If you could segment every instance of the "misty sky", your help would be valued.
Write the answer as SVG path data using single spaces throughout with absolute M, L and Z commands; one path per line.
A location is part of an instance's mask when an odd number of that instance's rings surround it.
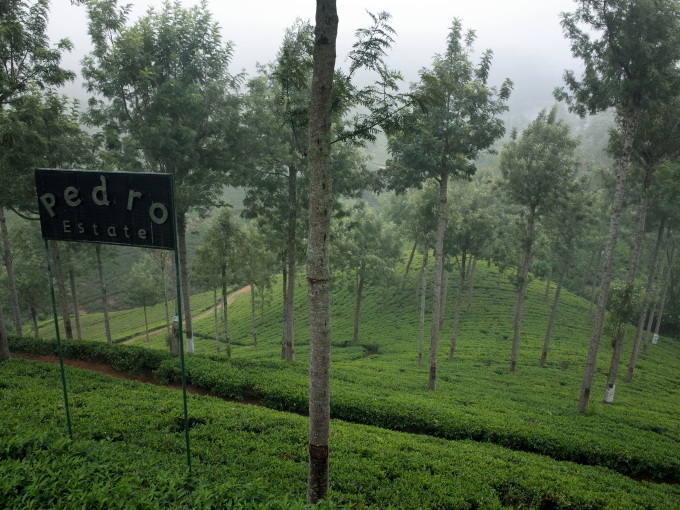
M 391 67 L 401 71 L 405 79 L 404 88 L 418 79 L 418 69 L 430 66 L 434 53 L 444 52 L 446 37 L 452 20 L 456 17 L 462 21 L 464 29 L 474 29 L 477 35 L 475 49 L 480 52 L 487 49 L 493 50 L 494 56 L 490 81 L 498 86 L 506 76 L 516 84 L 511 99 L 511 114 L 525 113 L 533 116 L 538 109 L 553 105 L 552 90 L 562 84 L 563 69 L 578 69 L 579 63 L 572 58 L 559 23 L 559 13 L 574 10 L 574 0 L 469 0 L 465 1 L 407 0 L 337 0 L 340 21 L 338 43 L 338 65 L 342 65 L 352 42 L 355 30 L 370 23 L 366 10 L 373 12 L 385 10 L 392 14 L 392 25 L 398 34 L 389 58 Z M 232 68 L 235 73 L 244 68 L 249 75 L 255 74 L 255 62 L 266 63 L 273 59 L 282 39 L 285 28 L 293 24 L 296 18 L 314 21 L 315 0 L 272 0 L 263 2 L 249 1 L 213 0 L 207 4 L 223 30 L 224 38 L 236 44 Z M 69 0 L 52 0 L 49 33 L 53 40 L 68 36 L 75 45 L 74 51 L 63 59 L 64 66 L 75 71 L 80 70 L 80 59 L 90 51 L 85 7 L 71 5 Z M 130 20 L 135 20 L 151 6 L 161 7 L 162 0 L 138 0 L 130 2 L 134 7 Z M 65 91 L 71 95 L 76 95 L 83 80 L 79 79 Z M 186 5 L 196 4 L 194 0 L 181 0 Z

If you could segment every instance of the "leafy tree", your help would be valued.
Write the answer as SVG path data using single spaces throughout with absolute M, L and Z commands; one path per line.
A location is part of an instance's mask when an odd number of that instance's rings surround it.
M 557 109 L 553 107 L 549 112 L 545 110 L 541 111 L 536 118 L 523 132 L 520 138 L 513 132 L 512 138 L 505 146 L 501 155 L 500 169 L 506 182 L 506 196 L 509 201 L 523 207 L 526 218 L 526 222 L 523 234 L 521 260 L 517 273 L 516 287 L 517 291 L 513 324 L 514 330 L 510 371 L 515 372 L 519 348 L 524 299 L 535 239 L 535 228 L 537 219 L 560 199 L 570 192 L 576 172 L 576 162 L 574 158 L 574 151 L 578 144 L 577 140 L 571 136 L 569 127 L 565 122 L 556 120 Z
M 361 306 L 366 288 L 388 282 L 394 277 L 394 268 L 400 253 L 400 241 L 394 226 L 386 223 L 372 211 L 362 207 L 345 222 L 338 224 L 333 236 L 335 252 L 334 256 L 339 261 L 336 267 L 341 271 L 355 297 L 355 308 L 353 334 L 353 342 L 358 342 L 361 310 Z
M 612 108 L 616 109 L 618 123 L 623 134 L 623 144 L 617 168 L 616 188 L 611 211 L 609 235 L 604 255 L 604 263 L 596 318 L 586 363 L 578 408 L 578 412 L 585 413 L 589 402 L 611 278 L 614 253 L 618 238 L 620 217 L 639 116 L 649 100 L 662 101 L 677 89 L 678 77 L 677 63 L 680 58 L 680 19 L 677 2 L 670 0 L 650 0 L 642 2 L 631 2 L 624 0 L 582 0 L 574 12 L 563 14 L 561 23 L 566 37 L 570 40 L 573 55 L 583 61 L 584 70 L 580 81 L 571 70 L 564 73 L 567 89 L 555 90 L 555 98 L 567 100 L 571 110 L 583 116 Z
M 240 101 L 235 91 L 239 78 L 229 75 L 228 68 L 233 51 L 230 43 L 223 43 L 218 24 L 214 22 L 205 1 L 185 10 L 178 2 L 166 2 L 159 12 L 152 9 L 132 26 L 126 26 L 130 6 L 119 8 L 116 0 L 98 0 L 88 3 L 89 31 L 95 50 L 84 59 L 83 74 L 87 81 L 88 92 L 99 94 L 103 99 L 92 98 L 89 103 L 88 118 L 90 124 L 101 128 L 100 136 L 108 153 L 104 162 L 120 169 L 156 171 L 174 174 L 175 182 L 182 297 L 186 321 L 187 352 L 194 352 L 186 244 L 187 213 L 191 210 L 205 212 L 217 204 L 228 173 L 239 170 L 239 108 Z
M 441 305 L 444 251 L 447 209 L 446 204 L 449 178 L 469 178 L 475 171 L 474 161 L 479 153 L 489 148 L 504 132 L 504 124 L 497 116 L 507 110 L 506 102 L 509 96 L 512 83 L 506 79 L 499 91 L 487 85 L 493 52 L 486 50 L 476 68 L 470 60 L 475 36 L 473 30 L 463 34 L 461 21 L 455 19 L 450 29 L 445 53 L 434 57 L 432 69 L 421 69 L 419 83 L 414 85 L 411 92 L 418 103 L 404 115 L 403 128 L 391 134 L 387 143 L 392 159 L 388 161 L 385 175 L 389 188 L 399 192 L 416 187 L 431 179 L 435 180 L 439 187 L 438 216 L 435 243 L 435 263 L 433 313 L 431 340 L 429 388 L 436 388 L 437 359 Z
M 153 260 L 148 256 L 146 256 L 139 261 L 133 264 L 127 276 L 126 289 L 126 301 L 133 307 L 142 307 L 143 309 L 145 324 L 145 333 L 148 347 L 150 348 L 147 307 L 157 303 L 160 299 L 162 295 L 161 283 Z

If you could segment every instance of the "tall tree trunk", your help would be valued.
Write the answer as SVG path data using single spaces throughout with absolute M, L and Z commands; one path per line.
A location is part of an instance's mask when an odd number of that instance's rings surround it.
M 604 323 L 608 294 L 612 276 L 614 252 L 617 245 L 621 212 L 623 205 L 624 194 L 629 171 L 632 151 L 637 125 L 637 119 L 629 113 L 625 121 L 623 152 L 617 168 L 617 180 L 610 218 L 610 225 L 609 236 L 604 254 L 604 263 L 594 327 L 589 347 L 577 411 L 581 413 L 587 412 L 594 376 L 598 350 Z
M 164 300 L 164 306 L 166 322 L 166 326 L 167 334 L 170 335 L 171 333 L 171 328 L 169 312 L 168 298 L 166 282 L 165 269 L 165 259 L 163 259 L 160 264 L 160 268 L 162 280 L 162 285 Z
M 659 257 L 665 231 L 665 221 L 662 221 L 658 232 L 657 239 L 652 256 L 648 273 L 648 277 L 643 302 L 642 309 L 640 313 L 636 335 L 625 379 L 626 382 L 631 382 L 633 378 L 638 358 L 642 335 L 644 321 L 648 312 L 650 299 L 654 282 L 655 276 L 659 262 Z
M 656 320 L 653 339 L 653 344 L 656 344 L 659 336 L 660 326 L 662 322 L 663 314 L 667 296 L 670 285 L 667 283 L 664 288 L 664 289 L 659 307 L 659 311 Z
M 231 358 L 231 344 L 230 331 L 228 317 L 228 299 L 226 277 L 226 266 L 224 263 L 221 267 L 221 290 L 222 312 L 222 318 L 225 334 L 226 354 L 228 358 Z
M 284 345 L 285 360 L 290 361 L 294 361 L 294 313 L 297 255 L 296 243 L 297 233 L 297 223 L 298 219 L 297 214 L 297 177 L 298 169 L 294 166 L 289 167 L 288 182 L 288 188 L 289 210 L 287 230 L 286 250 L 287 254 L 287 273 L 288 275 L 284 306 L 285 347 Z
M 590 302 L 589 311 L 589 317 L 593 317 L 594 306 L 595 302 L 595 297 L 597 286 L 597 275 L 593 269 L 592 275 L 593 277 L 591 281 L 591 294 L 589 302 Z M 599 266 L 603 252 L 602 251 L 598 251 L 597 257 L 596 261 L 594 265 L 595 267 Z
M 435 241 L 435 265 L 433 297 L 433 304 L 430 353 L 430 364 L 428 386 L 432 390 L 436 389 L 439 334 L 440 332 L 440 314 L 442 310 L 441 300 L 442 296 L 443 270 L 443 254 L 444 240 L 447 218 L 447 199 L 448 177 L 447 171 L 443 171 L 439 179 L 439 191 L 437 227 Z
M 80 318 L 80 310 L 77 290 L 75 278 L 75 273 L 73 269 L 69 269 L 68 274 L 69 274 L 69 278 L 71 293 L 73 303 L 75 324 L 76 324 L 76 334 L 78 340 L 82 340 L 82 332 Z
M 543 297 L 545 301 L 549 301 L 548 300 L 550 293 L 551 286 L 552 270 L 552 260 L 551 263 L 546 280 L 546 285 L 545 292 Z
M 253 346 L 257 348 L 257 333 L 255 324 L 256 314 L 256 306 L 255 285 L 250 283 L 250 292 L 251 314 L 251 334 L 253 338 Z
M 473 296 L 474 292 L 475 284 L 476 272 L 477 258 L 472 256 L 472 263 L 469 267 L 468 286 L 467 298 L 466 309 L 466 313 L 470 313 L 472 309 Z
M 4 313 L 0 305 L 0 360 L 9 360 L 11 357 L 9 347 L 9 340 L 4 317 Z
M 459 268 L 459 279 L 455 295 L 454 316 L 453 329 L 448 359 L 453 360 L 454 358 L 457 341 L 460 318 L 462 295 L 462 291 L 465 284 L 467 254 L 462 252 Z
M 188 260 L 186 242 L 186 213 L 180 213 L 177 217 L 177 230 L 180 266 L 180 285 L 183 309 L 184 311 L 184 332 L 186 340 L 186 353 L 190 354 L 194 353 L 194 348 L 193 325 L 191 309 L 191 298 L 189 282 Z
M 419 332 L 418 355 L 418 366 L 422 366 L 422 361 L 424 342 L 424 333 L 426 298 L 427 277 L 428 267 L 429 249 L 426 248 L 423 257 L 420 278 L 421 289 L 420 296 L 420 313 Z
M 418 241 L 417 238 L 414 242 L 404 273 L 404 275 L 400 287 L 400 291 L 403 290 L 406 284 L 411 265 L 418 245 Z
M 329 484 L 330 373 L 331 345 L 330 262 L 329 258 L 332 208 L 333 202 L 330 156 L 331 101 L 335 62 L 338 18 L 335 0 L 317 0 L 313 57 L 313 72 L 309 113 L 309 223 L 307 271 L 310 324 L 310 385 L 309 408 L 309 458 L 307 503 L 314 503 L 327 497 Z
M 0 206 L 0 232 L 2 237 L 3 251 L 3 260 L 7 275 L 7 281 L 12 311 L 12 315 L 14 323 L 14 330 L 18 336 L 23 336 L 22 321 L 19 300 L 13 266 L 13 258 L 11 248 L 11 242 L 7 227 L 4 209 Z
M 286 261 L 288 256 L 284 253 L 282 264 L 282 311 L 281 322 L 282 326 L 281 331 L 282 331 L 281 340 L 281 360 L 287 360 L 287 330 L 285 326 L 286 320 L 286 310 L 287 312 L 286 304 L 288 288 L 287 281 L 287 266 Z
M 638 271 L 639 262 L 642 251 L 649 199 L 649 192 L 653 167 L 647 166 L 646 174 L 640 202 L 638 209 L 637 222 L 634 235 L 634 242 L 624 294 L 622 316 L 628 316 L 633 304 L 633 287 Z M 626 322 L 622 321 L 618 326 L 616 330 L 609 373 L 603 402 L 610 405 L 614 400 L 619 367 L 625 338 Z
M 439 318 L 439 329 L 440 333 L 443 328 L 447 297 L 449 287 L 450 271 L 444 269 L 442 281 L 442 294 L 440 307 Z
M 595 260 L 596 255 L 601 251 L 599 250 L 595 250 L 592 255 L 588 264 L 586 267 L 586 271 L 583 277 L 580 288 L 579 287 L 578 295 L 585 298 L 585 293 L 586 287 L 591 276 L 594 271 L 593 269 L 596 265 Z
M 510 366 L 509 370 L 512 372 L 516 371 L 517 361 L 519 349 L 521 333 L 521 327 L 523 315 L 523 307 L 525 298 L 529 268 L 531 263 L 536 208 L 531 206 L 527 220 L 525 244 L 517 277 L 518 281 L 517 286 L 517 292 L 513 324 L 514 333 L 513 340 Z
M 547 357 L 550 343 L 553 330 L 556 320 L 560 295 L 563 282 L 566 275 L 569 262 L 568 257 L 565 257 L 565 261 L 564 261 L 560 271 L 554 297 L 550 316 L 540 362 L 542 366 L 546 364 Z
M 105 332 L 107 341 L 108 343 L 112 343 L 112 338 L 111 334 L 108 310 L 108 305 L 107 288 L 105 280 L 103 262 L 101 255 L 101 245 L 96 243 L 95 248 L 97 260 L 99 277 L 103 308 Z
M 363 291 L 365 282 L 364 273 L 364 269 L 363 264 L 359 271 L 359 279 L 357 287 L 356 296 L 355 309 L 354 320 L 353 337 L 353 341 L 356 345 L 359 339 L 359 325 L 360 321 L 361 307 L 363 296 Z
M 68 305 L 68 301 L 67 296 L 60 253 L 57 241 L 50 241 L 50 246 L 54 263 L 55 272 L 55 276 L 57 283 L 57 287 L 58 299 L 61 305 L 66 340 L 73 340 L 73 334 Z
M 143 304 L 143 309 L 145 325 L 145 332 L 147 343 L 147 348 L 151 348 L 150 340 L 149 335 L 148 321 L 147 308 L 146 303 Z
M 36 308 L 32 305 L 30 308 L 32 320 L 34 331 L 34 337 L 36 338 L 40 338 L 39 328 L 38 323 L 38 316 Z
M 216 287 L 213 291 L 214 326 L 215 338 L 215 343 L 216 353 L 219 354 L 220 352 L 219 327 L 219 322 L 218 318 L 219 312 L 219 307 L 217 297 L 217 290 Z

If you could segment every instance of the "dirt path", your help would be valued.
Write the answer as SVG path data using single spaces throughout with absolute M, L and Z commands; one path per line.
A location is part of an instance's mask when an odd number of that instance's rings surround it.
M 231 305 L 235 300 L 245 293 L 249 292 L 250 286 L 245 286 L 227 295 L 227 305 Z M 146 335 L 143 333 L 120 343 L 125 344 L 135 344 L 141 342 L 146 342 Z M 211 307 L 204 311 L 192 317 L 194 321 L 202 319 L 213 314 L 215 307 Z M 160 327 L 149 331 L 149 337 L 152 338 L 164 334 L 167 330 L 165 326 Z

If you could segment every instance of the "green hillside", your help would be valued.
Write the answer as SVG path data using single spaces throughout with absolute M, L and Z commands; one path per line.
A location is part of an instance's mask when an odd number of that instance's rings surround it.
M 417 366 L 418 319 L 414 270 L 403 292 L 375 290 L 364 301 L 359 343 L 351 342 L 354 299 L 338 279 L 333 293 L 332 450 L 332 498 L 338 502 L 387 508 L 659 508 L 680 508 L 680 374 L 680 341 L 663 337 L 640 361 L 633 383 L 620 381 L 614 405 L 603 405 L 597 392 L 585 417 L 575 412 L 592 324 L 585 301 L 565 291 L 547 365 L 539 365 L 550 302 L 543 299 L 545 281 L 532 281 L 526 303 L 518 371 L 509 373 L 514 292 L 506 276 L 480 262 L 470 312 L 463 314 L 455 360 L 447 360 L 454 292 L 451 288 L 440 343 L 438 388 L 427 390 L 428 363 Z M 225 480 L 259 495 L 262 507 L 288 493 L 287 509 L 303 499 L 306 476 L 306 419 L 273 410 L 305 413 L 307 402 L 308 327 L 304 281 L 300 278 L 296 322 L 296 362 L 280 362 L 281 289 L 275 286 L 261 314 L 257 308 L 257 348 L 250 333 L 250 300 L 247 291 L 229 307 L 233 360 L 216 355 L 210 293 L 195 298 L 204 315 L 195 321 L 197 355 L 187 359 L 188 381 L 223 397 L 254 399 L 271 410 L 228 404 L 209 397 L 193 397 L 189 405 L 200 483 L 181 495 L 190 508 L 204 508 L 193 499 L 202 489 L 218 498 L 225 496 L 210 481 Z M 179 396 L 163 390 L 68 369 L 76 406 L 74 426 L 79 441 L 67 446 L 58 441 L 65 435 L 55 367 L 18 360 L 0 365 L 1 412 L 12 419 L 3 421 L 3 451 L 14 451 L 13 441 L 24 441 L 20 462 L 38 462 L 42 455 L 59 464 L 63 456 L 98 463 L 112 451 L 140 453 L 136 463 L 167 466 L 167 471 L 155 468 L 134 483 L 167 484 L 170 473 L 182 473 Z M 159 377 L 171 381 L 179 378 L 179 362 L 166 354 L 163 335 L 152 337 L 154 350 L 101 343 L 103 333 L 94 333 L 99 343 L 76 343 L 66 347 L 68 356 L 107 361 L 126 369 L 153 368 Z M 611 349 L 604 338 L 594 388 L 603 393 Z M 54 343 L 13 339 L 13 349 L 53 352 Z M 113 329 L 116 338 L 133 338 L 135 327 L 128 325 L 128 333 L 115 333 L 136 315 L 132 312 Z M 115 474 L 125 469 L 114 463 L 102 465 Z M 630 354 L 630 331 L 623 360 Z M 16 490 L 5 484 L 5 498 Z M 159 308 L 155 325 L 163 327 Z M 428 322 L 424 343 L 430 344 Z M 143 334 L 143 317 L 136 331 Z M 17 478 L 13 467 L 5 472 Z M 145 338 L 134 339 L 145 347 Z

